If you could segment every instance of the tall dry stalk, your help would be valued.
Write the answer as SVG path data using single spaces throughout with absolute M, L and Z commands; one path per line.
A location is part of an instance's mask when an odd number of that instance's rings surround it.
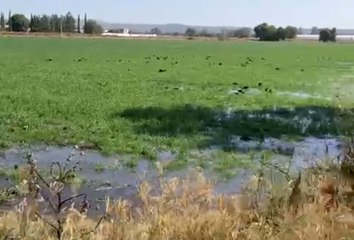
M 300 186 L 301 182 L 301 172 L 299 172 L 299 174 L 297 178 L 294 182 L 294 184 L 292 188 L 292 191 L 288 200 L 288 204 L 289 210 L 295 214 L 299 213 L 298 212 L 298 208 L 302 205 L 302 194 Z
M 328 177 L 321 183 L 320 184 L 319 188 L 320 200 L 321 202 L 324 206 L 326 210 L 332 209 L 334 208 L 338 208 L 339 204 L 338 195 L 338 190 L 337 185 L 338 187 L 338 181 L 332 178 Z

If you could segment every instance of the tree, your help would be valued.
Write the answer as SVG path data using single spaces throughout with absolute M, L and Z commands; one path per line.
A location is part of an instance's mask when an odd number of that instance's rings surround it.
M 29 27 L 31 32 L 36 32 L 38 31 L 39 23 L 39 17 L 36 15 L 31 14 L 29 22 Z
M 0 18 L 0 26 L 1 30 L 4 30 L 5 28 L 5 20 L 4 13 L 1 13 Z
M 84 33 L 89 34 L 99 34 L 103 33 L 103 29 L 101 25 L 99 25 L 96 21 L 92 20 L 87 20 L 84 27 Z
M 258 25 L 254 28 L 254 31 L 257 39 L 258 37 L 260 41 L 279 41 L 281 36 L 283 39 L 283 28 L 278 28 L 278 30 L 275 26 L 271 25 L 268 25 L 267 23 L 263 23 Z
M 266 30 L 266 41 L 280 41 L 278 40 L 283 39 L 284 31 L 285 30 L 281 27 L 277 28 L 273 25 L 269 25 L 267 29 Z
M 319 34 L 319 41 L 322 42 L 335 42 L 336 40 L 336 28 L 328 29 L 327 27 L 326 29 L 322 29 Z
M 86 31 L 87 17 L 86 13 L 85 12 L 84 19 L 84 33 L 88 33 Z
M 1 13 L 0 18 L 0 28 L 1 30 L 5 30 L 5 20 L 4 13 Z
M 335 26 L 334 28 L 331 28 L 333 29 L 329 32 L 331 32 L 331 36 L 330 40 L 333 42 L 337 42 L 336 41 L 337 32 Z
M 72 33 L 77 31 L 76 25 L 76 21 L 72 14 L 69 12 L 64 16 L 62 18 L 62 27 L 63 32 L 65 32 Z
M 11 11 L 10 9 L 8 17 L 8 21 L 9 31 L 12 31 L 12 23 L 11 18 L 12 16 Z
M 251 30 L 253 29 L 249 28 L 248 28 L 244 27 L 246 28 L 241 28 L 234 31 L 233 30 L 232 37 L 241 38 L 249 38 L 251 35 Z
M 51 26 L 50 22 L 51 18 L 49 15 L 43 14 L 45 15 L 40 16 L 39 21 L 39 26 L 38 31 L 41 32 L 50 32 L 51 30 Z
M 282 27 L 278 27 L 276 31 L 276 36 L 275 38 L 279 40 L 285 40 L 286 38 L 286 29 L 285 29 Z
M 29 27 L 31 32 L 49 32 L 53 31 L 51 25 L 51 17 L 48 15 L 41 15 L 43 16 L 37 15 L 31 15 L 29 23 Z
M 257 38 L 261 41 L 265 41 L 267 38 L 268 25 L 267 23 L 264 23 L 260 24 L 255 27 L 254 26 L 254 30 L 256 38 Z
M 81 28 L 80 19 L 80 15 L 78 15 L 77 20 L 77 33 L 81 33 Z
M 191 38 L 195 36 L 196 34 L 196 30 L 192 28 L 187 28 L 186 32 L 185 30 L 185 35 Z
M 33 20 L 33 14 L 31 13 L 29 21 L 29 27 L 31 32 L 35 31 L 34 30 L 34 20 L 33 22 L 34 18 Z
M 298 29 L 296 27 L 292 26 L 287 26 L 285 29 L 285 35 L 286 39 L 292 39 L 296 38 L 298 31 Z
M 50 17 L 50 28 L 52 32 L 60 32 L 60 19 L 58 15 L 54 14 Z
M 15 14 L 10 17 L 11 22 L 11 30 L 16 32 L 20 32 L 27 31 L 29 27 L 29 20 L 22 14 Z
M 162 32 L 159 28 L 155 27 L 156 28 L 151 29 L 151 33 L 154 34 L 161 35 L 162 33 Z
M 260 41 L 276 41 L 296 38 L 298 32 L 297 28 L 292 26 L 288 26 L 284 29 L 283 27 L 279 27 L 277 28 L 273 25 L 268 25 L 267 23 L 263 23 L 258 25 L 254 28 L 255 35 L 257 39 L 258 37 Z

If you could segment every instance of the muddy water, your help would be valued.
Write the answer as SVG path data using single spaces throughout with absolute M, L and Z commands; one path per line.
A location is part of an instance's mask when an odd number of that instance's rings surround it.
M 142 180 L 147 180 L 152 184 L 153 190 L 159 190 L 158 172 L 155 166 L 152 162 L 143 159 L 138 162 L 134 170 L 123 168 L 122 159 L 128 159 L 132 156 L 127 156 L 105 157 L 96 152 L 86 152 L 82 157 L 78 153 L 72 158 L 72 162 L 80 161 L 81 170 L 79 172 L 80 176 L 86 180 L 84 184 L 74 190 L 69 187 L 65 189 L 65 195 L 69 196 L 73 192 L 87 194 L 91 207 L 90 214 L 97 215 L 101 213 L 105 207 L 104 200 L 106 195 L 116 199 L 129 199 L 135 204 L 140 204 L 137 194 L 137 188 Z M 307 138 L 299 142 L 286 142 L 276 139 L 267 139 L 262 143 L 251 141 L 243 141 L 238 137 L 234 137 L 233 142 L 236 150 L 252 151 L 267 150 L 275 150 L 278 152 L 273 157 L 274 161 L 282 160 L 291 161 L 292 170 L 307 167 L 306 159 L 317 157 L 319 159 L 323 159 L 326 157 L 335 158 L 340 154 L 339 141 L 335 139 L 325 139 Z M 53 161 L 58 161 L 63 164 L 65 164 L 67 157 L 73 152 L 73 148 L 63 147 L 65 148 L 54 147 L 39 146 L 29 149 L 19 148 L 15 148 L 3 151 L 0 157 L 0 165 L 10 168 L 24 163 L 24 157 L 26 152 L 31 151 L 38 162 L 39 168 L 48 169 Z M 250 174 L 249 170 L 245 169 L 240 171 L 237 176 L 228 181 L 220 181 L 216 183 L 214 190 L 218 193 L 227 194 L 241 191 L 244 182 L 249 178 Z M 166 173 L 166 178 L 179 177 L 184 177 L 189 173 L 188 169 Z M 173 153 L 165 152 L 160 154 L 157 161 L 161 162 L 168 161 L 176 157 Z M 205 177 L 209 180 L 214 181 L 218 180 L 218 175 L 209 170 Z M 211 148 L 198 153 L 211 156 L 211 154 L 218 148 Z M 105 167 L 105 171 L 97 172 L 96 170 L 98 165 Z M 1 185 L 8 185 L 12 183 L 2 178 Z

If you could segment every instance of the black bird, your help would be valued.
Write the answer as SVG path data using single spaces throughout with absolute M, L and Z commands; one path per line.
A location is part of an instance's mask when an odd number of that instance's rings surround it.
M 159 69 L 159 71 L 160 73 L 168 71 L 165 69 Z
M 260 82 L 259 81 L 258 86 L 262 86 L 262 83 Z

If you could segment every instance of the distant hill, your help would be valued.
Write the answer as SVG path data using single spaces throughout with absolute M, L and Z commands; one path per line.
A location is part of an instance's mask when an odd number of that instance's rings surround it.
M 210 33 L 220 33 L 223 29 L 234 30 L 244 27 L 244 26 L 235 27 L 229 26 L 196 26 L 180 24 L 142 24 L 120 23 L 110 23 L 98 20 L 97 21 L 105 30 L 114 29 L 127 28 L 132 31 L 137 32 L 150 32 L 154 28 L 158 28 L 164 33 L 184 33 L 189 28 L 193 28 L 198 31 L 205 30 Z M 337 35 L 354 35 L 354 29 L 337 29 Z M 311 28 L 302 28 L 303 34 L 311 34 Z
M 223 29 L 237 29 L 241 27 L 228 27 L 220 26 L 216 27 L 210 26 L 192 26 L 180 24 L 140 24 L 118 23 L 110 23 L 101 21 L 97 21 L 103 28 L 107 30 L 112 29 L 128 28 L 129 30 L 139 32 L 149 32 L 154 28 L 158 28 L 164 33 L 185 33 L 188 27 L 189 28 L 193 28 L 197 30 L 198 31 L 205 30 L 210 33 L 218 33 Z

